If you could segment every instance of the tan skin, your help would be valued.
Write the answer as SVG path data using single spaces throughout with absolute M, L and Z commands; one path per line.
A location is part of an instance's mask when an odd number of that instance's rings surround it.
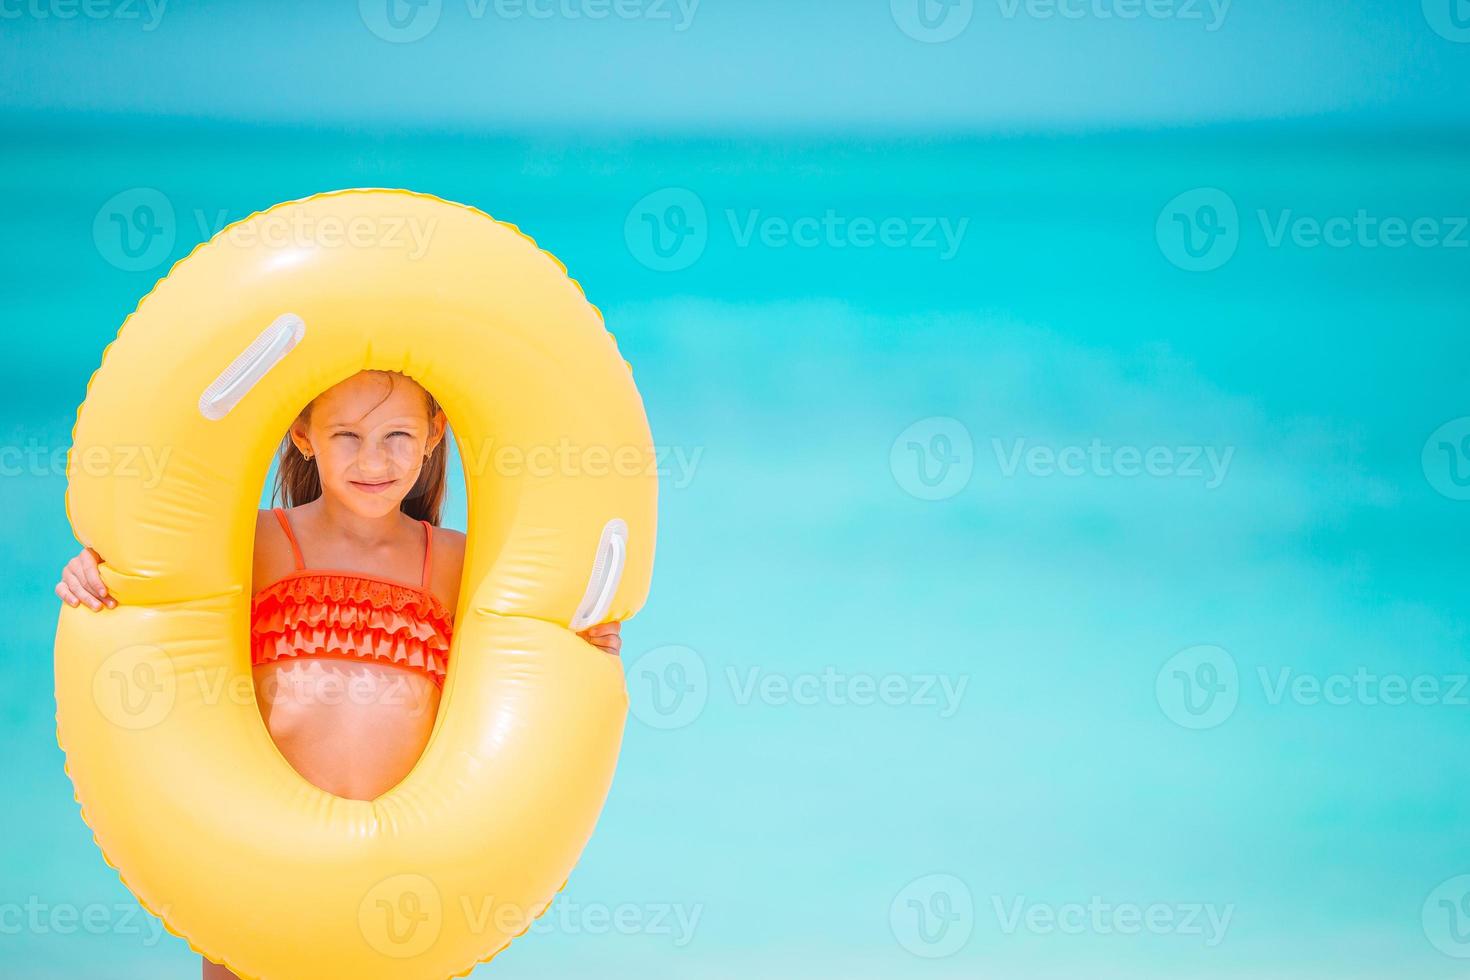
M 415 584 L 420 581 L 425 547 L 423 526 L 400 511 L 400 503 L 414 485 L 425 460 L 444 437 L 447 422 L 442 411 L 429 418 L 425 390 L 403 376 L 364 371 L 327 390 L 313 402 L 308 418 L 294 423 L 288 435 L 297 450 L 316 461 L 323 488 L 322 496 L 287 512 L 308 568 L 348 571 Z M 386 662 L 323 658 L 289 658 L 253 667 L 257 700 L 268 730 L 285 758 L 305 778 L 328 792 L 351 799 L 373 799 L 392 788 L 411 770 L 427 742 L 440 700 L 440 690 L 425 674 Z M 287 536 L 270 510 L 257 514 L 252 593 L 296 570 Z M 100 611 L 117 607 L 97 572 L 102 557 L 86 548 L 66 565 L 55 593 L 68 605 Z M 466 540 L 462 532 L 434 527 L 428 588 L 451 612 L 456 608 Z M 621 653 L 620 623 L 596 624 L 578 635 L 609 655 Z M 223 980 L 235 974 L 205 960 L 204 980 Z

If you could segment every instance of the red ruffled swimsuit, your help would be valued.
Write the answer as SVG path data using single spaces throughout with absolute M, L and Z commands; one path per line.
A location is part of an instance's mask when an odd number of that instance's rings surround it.
M 337 657 L 383 661 L 424 673 L 442 688 L 452 632 L 452 612 L 429 591 L 432 527 L 423 520 L 426 538 L 422 580 L 418 586 L 349 571 L 308 569 L 284 509 L 273 509 L 291 544 L 297 570 L 261 589 L 253 597 L 251 620 L 251 660 L 253 666 L 293 657 Z

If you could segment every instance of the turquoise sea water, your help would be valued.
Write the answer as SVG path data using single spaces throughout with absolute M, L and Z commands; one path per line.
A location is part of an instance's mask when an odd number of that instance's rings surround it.
M 14 126 L 1 152 L 3 329 L 13 346 L 0 442 L 10 644 L 0 714 L 8 754 L 0 842 L 0 957 L 8 977 L 191 976 L 197 960 L 132 903 L 81 824 L 55 743 L 50 657 L 56 571 L 75 547 L 63 516 L 61 459 L 77 403 L 108 339 L 159 274 L 220 225 L 277 202 L 340 186 L 404 186 L 476 205 L 521 227 L 562 260 L 602 311 L 633 368 L 666 460 L 653 599 L 624 632 L 632 713 L 617 778 L 599 829 L 551 918 L 476 976 L 1002 978 L 1461 977 L 1470 948 L 1464 758 L 1470 746 L 1465 557 L 1470 541 L 1469 141 L 1394 132 L 1357 136 L 1241 128 L 1076 139 L 796 139 L 608 140 L 539 134 L 491 139 L 235 128 L 72 131 Z

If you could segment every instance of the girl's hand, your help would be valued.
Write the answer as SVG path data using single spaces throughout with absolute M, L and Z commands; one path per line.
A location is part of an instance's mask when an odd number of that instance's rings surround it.
M 606 623 L 595 625 L 577 635 L 605 652 L 615 656 L 620 655 L 621 643 L 620 632 L 621 624 L 618 620 Z
M 56 595 L 73 608 L 82 603 L 99 612 L 102 608 L 116 608 L 117 602 L 108 593 L 98 571 L 101 558 L 89 548 L 85 548 L 78 555 L 69 561 L 63 570 L 61 581 L 55 588 Z

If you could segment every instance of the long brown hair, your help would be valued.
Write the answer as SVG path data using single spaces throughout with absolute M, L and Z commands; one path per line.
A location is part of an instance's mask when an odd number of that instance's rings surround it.
M 301 455 L 287 431 L 278 450 L 277 471 L 272 494 L 274 501 L 287 507 L 295 507 L 321 497 L 322 487 L 316 462 Z M 446 486 L 448 427 L 444 436 L 433 449 L 423 465 L 415 485 L 401 503 L 401 511 L 417 520 L 427 520 L 433 525 L 439 525 Z M 427 411 L 430 422 L 441 409 L 436 399 L 421 386 L 427 400 Z M 391 395 L 395 376 L 408 378 L 400 372 L 382 371 L 389 379 L 389 391 L 384 400 Z M 297 418 L 304 425 L 309 419 L 313 401 L 305 406 Z

